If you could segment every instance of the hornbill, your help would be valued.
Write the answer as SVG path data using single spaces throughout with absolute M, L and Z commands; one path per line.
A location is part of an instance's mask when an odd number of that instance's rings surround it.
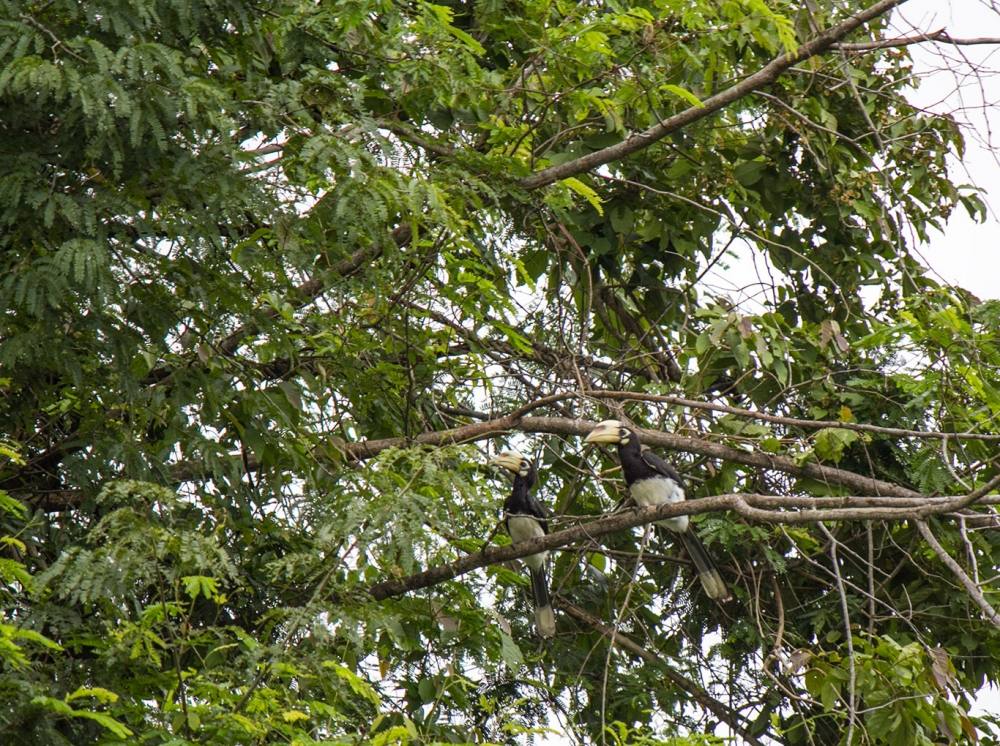
M 641 507 L 683 501 L 685 497 L 684 485 L 681 477 L 672 465 L 647 450 L 643 450 L 637 433 L 617 420 L 607 420 L 597 424 L 584 440 L 589 443 L 616 443 L 622 470 L 631 498 Z M 732 597 L 704 546 L 689 524 L 689 517 L 685 515 L 656 522 L 678 534 L 697 571 L 704 590 L 710 598 L 723 601 Z
M 515 450 L 506 450 L 491 460 L 490 464 L 505 468 L 514 474 L 512 490 L 504 505 L 506 529 L 514 544 L 545 535 L 548 530 L 542 505 L 529 493 L 537 480 L 537 471 L 532 461 Z M 548 551 L 522 557 L 530 572 L 536 627 L 539 635 L 544 638 L 552 637 L 555 633 L 555 619 L 549 595 L 546 567 Z

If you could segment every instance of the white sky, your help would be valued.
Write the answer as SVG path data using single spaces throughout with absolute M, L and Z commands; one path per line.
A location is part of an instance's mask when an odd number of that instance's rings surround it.
M 991 207 L 986 223 L 976 224 L 962 208 L 953 215 L 944 232 L 933 236 L 929 246 L 919 247 L 920 254 L 942 279 L 965 288 L 983 299 L 1000 297 L 1000 161 L 989 145 L 1000 146 L 1000 45 L 965 46 L 959 47 L 935 44 L 912 48 L 917 70 L 925 74 L 921 87 L 910 100 L 937 113 L 953 113 L 960 122 L 966 123 L 967 150 L 963 162 L 955 164 L 955 179 L 987 190 L 982 199 Z M 911 29 L 934 31 L 944 27 L 953 38 L 1000 37 L 1000 8 L 994 10 L 986 0 L 910 0 L 897 11 L 895 21 L 901 33 L 912 33 Z

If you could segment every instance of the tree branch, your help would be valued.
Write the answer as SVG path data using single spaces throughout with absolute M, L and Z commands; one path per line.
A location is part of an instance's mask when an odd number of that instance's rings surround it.
M 787 497 L 747 494 L 724 494 L 651 507 L 639 508 L 604 516 L 582 524 L 527 541 L 500 547 L 490 547 L 447 564 L 437 566 L 401 579 L 382 581 L 369 587 L 368 593 L 377 600 L 398 596 L 449 580 L 479 568 L 558 548 L 582 540 L 590 540 L 667 518 L 731 510 L 751 521 L 784 524 L 802 524 L 823 521 L 884 520 L 915 520 L 946 513 L 956 497 L 939 498 L 916 495 L 910 499 L 860 496 L 827 498 Z M 798 507 L 793 511 L 773 510 L 775 506 Z
M 968 575 L 955 559 L 940 544 L 928 525 L 923 521 L 917 521 L 917 528 L 923 538 L 931 547 L 942 563 L 947 566 L 965 589 L 969 596 L 981 608 L 988 622 L 1000 629 L 1000 615 L 988 601 L 980 588 Z
M 1000 45 L 1000 37 L 953 38 L 943 28 L 929 33 L 864 42 L 835 44 L 831 48 L 839 51 L 850 52 L 864 52 L 893 47 L 902 47 L 922 43 L 940 43 L 958 46 L 985 45 Z
M 741 464 L 785 472 L 794 476 L 813 479 L 828 484 L 840 485 L 861 494 L 886 496 L 917 497 L 919 493 L 898 485 L 837 468 L 809 462 L 800 464 L 791 458 L 754 451 L 745 451 L 698 438 L 637 428 L 643 442 L 652 446 L 660 446 L 673 450 L 701 455 Z M 528 432 L 544 432 L 567 435 L 585 436 L 594 426 L 593 422 L 550 417 L 524 417 L 515 425 L 516 429 Z
M 362 441 L 341 445 L 342 452 L 348 461 L 358 461 L 371 458 L 388 449 L 421 445 L 435 447 L 478 441 L 514 430 L 529 433 L 546 433 L 569 436 L 586 436 L 596 424 L 587 420 L 553 417 L 527 416 L 523 414 L 562 399 L 563 395 L 559 394 L 535 401 L 506 416 L 439 431 L 426 432 L 411 438 L 397 437 Z M 780 471 L 799 477 L 812 479 L 831 485 L 839 485 L 861 494 L 906 497 L 920 497 L 919 493 L 898 485 L 845 470 L 816 463 L 799 463 L 790 458 L 756 451 L 741 450 L 702 439 L 657 431 L 639 429 L 643 442 L 651 445 L 766 469 Z M 171 473 L 177 482 L 198 480 L 207 476 L 202 463 L 183 462 L 174 466 Z M 258 469 L 256 459 L 246 459 L 247 469 Z
M 348 462 L 362 461 L 376 456 L 387 449 L 420 446 L 438 447 L 478 441 L 515 430 L 527 433 L 548 433 L 567 436 L 585 436 L 595 425 L 591 421 L 567 418 L 530 416 L 528 412 L 565 399 L 565 394 L 555 394 L 529 403 L 505 416 L 439 431 L 426 432 L 411 438 L 397 437 L 338 444 L 342 454 Z M 643 441 L 647 444 L 765 469 L 784 472 L 797 477 L 811 479 L 830 485 L 838 485 L 860 494 L 889 497 L 925 499 L 920 493 L 892 483 L 838 468 L 810 462 L 800 463 L 788 457 L 734 448 L 699 438 L 642 429 L 638 429 Z M 202 461 L 185 461 L 172 465 L 170 472 L 172 481 L 178 483 L 208 478 L 210 474 Z M 970 494 L 953 498 L 946 512 L 958 511 L 979 500 L 1000 484 L 999 475 L 983 486 Z M 83 493 L 76 492 L 77 500 L 71 499 L 74 491 L 61 489 L 55 499 L 48 499 L 42 494 L 40 504 L 53 511 L 71 509 L 77 505 Z M 247 470 L 256 471 L 261 465 L 252 455 L 235 454 L 232 458 L 237 459 Z M 670 397 L 677 403 L 689 401 Z M 588 392 L 588 397 L 598 392 Z M 629 392 L 604 392 L 620 394 Z
M 551 184 L 559 180 L 585 172 L 607 163 L 618 160 L 645 148 L 670 134 L 714 113 L 758 89 L 773 82 L 787 69 L 830 48 L 838 41 L 864 24 L 886 13 L 907 0 L 881 0 L 868 8 L 823 31 L 790 53 L 782 54 L 739 83 L 704 100 L 701 106 L 693 106 L 678 113 L 641 132 L 632 135 L 623 141 L 561 164 L 546 168 L 519 181 L 521 188 L 534 189 Z

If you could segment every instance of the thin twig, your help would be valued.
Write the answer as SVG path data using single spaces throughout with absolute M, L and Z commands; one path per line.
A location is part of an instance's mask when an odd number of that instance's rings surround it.
M 1000 629 L 1000 615 L 987 600 L 979 587 L 968 575 L 958 563 L 942 546 L 925 521 L 917 521 L 917 528 L 921 535 L 945 566 L 948 567 L 964 588 L 970 597 L 981 609 L 989 622 Z
M 610 637 L 612 641 L 618 637 L 622 620 L 627 610 L 642 564 L 642 554 L 648 543 L 651 533 L 651 526 L 647 523 L 634 565 L 632 574 L 626 590 L 626 595 L 616 614 Z M 609 644 L 602 678 L 601 701 L 601 736 L 602 744 L 606 742 L 606 701 L 607 685 L 611 664 L 613 646 Z
M 847 595 L 839 563 L 837 551 L 838 541 L 823 523 L 818 523 L 819 527 L 830 543 L 830 555 L 840 600 L 845 632 L 848 657 L 849 676 L 848 687 L 848 728 L 845 741 L 846 745 L 851 746 L 856 725 L 856 673 L 853 640 Z

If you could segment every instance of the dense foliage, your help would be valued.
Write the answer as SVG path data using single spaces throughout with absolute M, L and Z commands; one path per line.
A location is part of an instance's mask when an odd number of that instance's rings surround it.
M 911 252 L 957 208 L 982 215 L 982 202 L 948 170 L 964 141 L 953 121 L 915 109 L 905 97 L 913 81 L 908 48 L 822 48 L 710 114 L 710 98 L 862 9 L 861 4 L 775 0 L 478 0 L 243 3 L 239 0 L 0 1 L 0 536 L 0 741 L 39 744 L 546 742 L 715 743 L 713 732 L 784 745 L 998 743 L 994 718 L 968 715 L 976 690 L 1000 679 L 1000 629 L 988 613 L 1000 548 L 989 504 L 928 520 L 761 523 L 723 511 L 694 519 L 736 597 L 730 606 L 709 602 L 669 537 L 632 530 L 552 552 L 559 634 L 544 645 L 533 636 L 523 572 L 496 564 L 427 589 L 375 600 L 366 589 L 507 540 L 495 529 L 507 483 L 484 469 L 485 451 L 513 444 L 541 463 L 540 497 L 554 511 L 553 530 L 614 509 L 625 495 L 611 454 L 584 448 L 568 424 L 620 415 L 640 426 L 687 436 L 670 455 L 697 496 L 739 492 L 794 496 L 859 495 L 836 474 L 856 473 L 922 496 L 963 495 L 995 478 L 1000 391 L 1000 305 L 935 283 Z M 686 111 L 691 121 L 599 165 L 538 178 Z M 761 281 L 753 288 L 724 287 L 728 269 L 753 260 Z M 888 12 L 844 37 L 855 43 L 882 37 Z M 556 393 L 530 410 L 546 422 L 485 424 Z M 820 480 L 795 470 L 806 463 L 836 467 Z M 767 470 L 738 457 L 751 451 L 776 457 Z M 478 423 L 467 437 L 422 436 Z M 629 401 L 628 393 L 687 397 L 693 407 L 651 396 Z M 981 589 L 977 602 L 947 559 Z M 794 419 L 762 422 L 742 408 Z M 850 429 L 853 422 L 909 432 Z M 735 458 L 706 456 L 718 444 Z

